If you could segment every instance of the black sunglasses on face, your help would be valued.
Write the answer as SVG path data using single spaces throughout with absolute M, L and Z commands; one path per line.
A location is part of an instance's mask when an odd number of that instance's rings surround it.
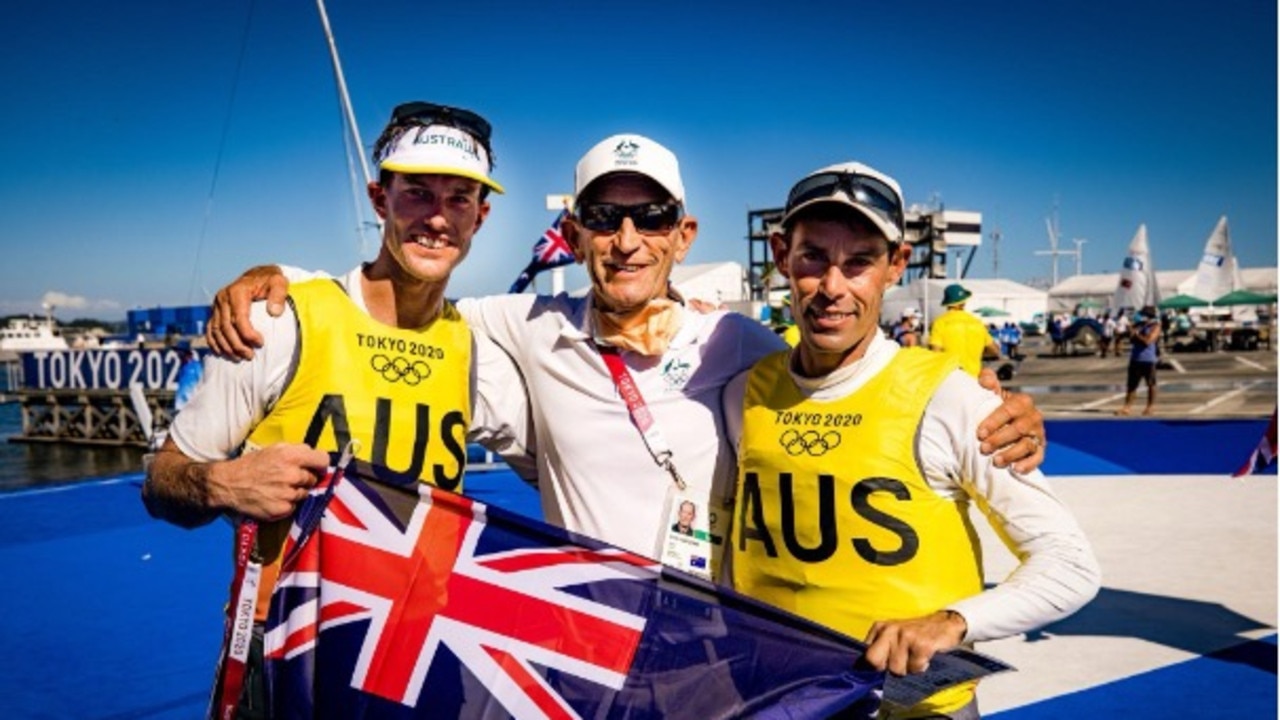
M 828 172 L 807 177 L 796 184 L 789 193 L 785 211 L 789 213 L 795 207 L 814 199 L 832 196 L 841 191 L 859 204 L 875 212 L 903 232 L 905 224 L 901 199 L 890 186 L 873 177 L 856 173 L 844 172 Z
M 586 228 L 594 232 L 610 233 L 617 232 L 621 227 L 623 218 L 630 217 L 637 231 L 651 233 L 666 232 L 674 228 L 681 218 L 681 208 L 678 203 L 669 201 L 660 203 L 644 203 L 633 205 L 623 205 L 604 203 L 594 203 L 581 206 L 577 209 L 576 215 L 579 222 Z
M 469 110 L 419 101 L 401 104 L 393 110 L 392 124 L 400 124 L 412 119 L 425 125 L 439 124 L 457 128 L 466 131 L 478 139 L 483 144 L 487 146 L 491 135 L 491 124 L 479 115 Z

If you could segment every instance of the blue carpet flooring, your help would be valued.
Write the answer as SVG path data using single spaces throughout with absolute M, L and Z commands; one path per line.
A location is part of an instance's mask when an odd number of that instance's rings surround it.
M 0 600 L 0 719 L 63 718 L 107 720 L 202 717 L 222 628 L 222 608 L 229 578 L 231 528 L 222 522 L 191 532 L 149 519 L 138 499 L 140 476 L 134 475 L 0 495 L 0 566 L 6 569 Z M 1190 661 L 993 715 L 1004 720 L 1111 717 L 1125 718 L 1186 717 L 1182 710 L 1195 707 L 1195 717 L 1276 718 L 1276 637 L 1247 642 Z M 1083 424 L 1049 427 L 1055 446 L 1048 469 L 1057 473 L 1132 472 L 1132 453 L 1121 452 L 1130 434 L 1157 427 L 1134 422 L 1109 424 L 1109 435 Z M 468 474 L 468 493 L 477 499 L 540 518 L 537 492 L 519 482 L 509 470 Z M 1220 430 L 1232 439 L 1211 471 L 1184 468 L 1179 472 L 1228 472 L 1243 460 L 1266 424 L 1260 422 Z M 1199 448 L 1215 446 L 1205 441 L 1206 427 L 1174 428 L 1175 432 L 1196 432 Z M 1161 444 L 1180 454 L 1178 442 Z

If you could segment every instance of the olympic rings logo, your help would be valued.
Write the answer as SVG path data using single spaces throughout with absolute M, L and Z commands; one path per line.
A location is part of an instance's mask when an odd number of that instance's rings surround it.
M 431 376 L 430 367 L 423 362 L 416 360 L 412 362 L 402 357 L 391 358 L 382 354 L 376 354 L 371 359 L 371 368 L 386 380 L 393 383 L 403 379 L 407 385 L 415 386 Z
M 787 429 L 781 436 L 779 440 L 783 448 L 789 455 L 796 456 L 803 454 L 807 454 L 814 457 L 819 457 L 837 448 L 841 443 L 842 437 L 838 432 L 832 431 L 821 433 L 815 430 L 806 430 L 802 432 L 792 429 Z

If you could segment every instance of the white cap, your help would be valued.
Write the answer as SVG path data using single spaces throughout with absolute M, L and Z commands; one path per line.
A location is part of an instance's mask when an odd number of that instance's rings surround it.
M 903 310 L 901 314 L 903 318 L 917 318 L 921 316 L 921 311 L 914 307 L 908 307 Z
M 488 151 L 466 131 L 449 125 L 434 125 L 409 127 L 393 143 L 389 143 L 378 160 L 380 169 L 403 173 L 456 175 L 479 181 L 499 193 L 504 193 L 503 187 L 489 177 L 491 166 Z
M 869 202 L 864 190 L 860 189 L 852 195 L 845 189 L 841 188 L 831 193 L 817 196 L 792 206 L 790 198 L 782 222 L 786 226 L 798 212 L 816 204 L 832 202 L 853 208 L 876 226 L 890 243 L 903 241 L 904 229 L 885 214 L 885 209 Z M 883 186 L 891 197 L 884 198 L 894 205 L 900 220 L 904 209 L 901 188 L 895 179 L 866 165 L 856 162 L 847 162 L 822 168 L 811 173 L 797 183 L 796 187 L 819 176 L 839 174 L 863 178 Z M 884 195 L 877 191 L 875 195 Z
M 595 180 L 607 174 L 618 172 L 628 172 L 643 175 L 655 181 L 681 203 L 685 200 L 684 188 L 679 171 L 678 161 L 672 152 L 660 144 L 644 136 L 633 134 L 620 134 L 608 138 L 595 145 L 578 162 L 575 172 L 574 196 L 575 202 L 585 188 Z

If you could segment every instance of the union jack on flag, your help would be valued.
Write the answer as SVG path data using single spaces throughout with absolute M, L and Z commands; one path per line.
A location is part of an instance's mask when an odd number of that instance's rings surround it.
M 733 717 L 824 718 L 844 709 L 854 718 L 874 716 L 884 675 L 851 671 L 862 647 L 855 641 L 631 554 L 412 480 L 361 464 L 317 487 L 298 512 L 284 550 L 286 560 L 271 601 L 264 645 L 272 716 L 282 718 L 728 718 Z
M 513 294 L 522 292 L 532 280 L 535 275 L 544 270 L 568 264 L 574 261 L 573 253 L 561 232 L 562 221 L 568 214 L 567 207 L 559 213 L 551 225 L 535 243 L 532 250 L 532 260 L 521 272 L 508 291 Z

